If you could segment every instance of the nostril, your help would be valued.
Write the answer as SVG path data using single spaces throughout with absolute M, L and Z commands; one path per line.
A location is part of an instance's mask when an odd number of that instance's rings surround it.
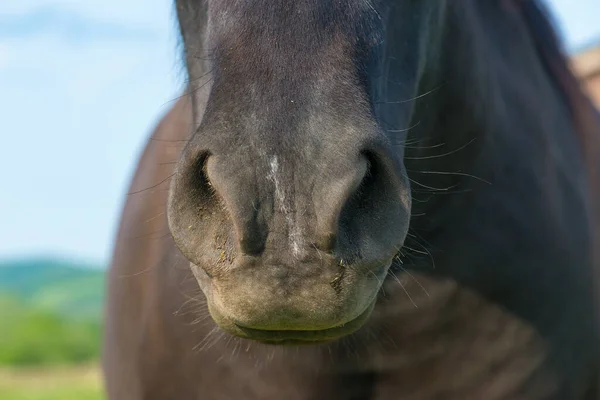
M 198 201 L 202 197 L 203 202 L 210 198 L 212 199 L 215 194 L 214 188 L 208 176 L 207 165 L 208 161 L 210 158 L 210 153 L 204 152 L 198 156 L 190 171 L 188 184 L 192 194 Z
M 345 206 L 353 202 L 357 202 L 363 207 L 369 207 L 368 201 L 369 195 L 371 191 L 375 190 L 376 180 L 380 178 L 381 172 L 380 167 L 374 155 L 367 153 L 365 154 L 366 164 L 365 171 L 360 181 L 353 189 L 344 206 Z
M 337 251 L 340 255 L 352 259 L 361 258 L 362 262 L 374 266 L 378 265 L 395 254 L 402 245 L 407 230 L 410 207 L 406 200 L 407 186 L 403 178 L 401 166 L 396 164 L 395 160 L 380 151 L 363 152 L 366 162 L 366 169 L 360 182 L 346 199 L 338 219 L 338 230 Z
M 258 187 L 256 183 L 256 178 L 252 169 L 242 168 L 239 164 L 230 162 L 227 158 L 220 156 L 212 156 L 207 161 L 204 169 L 206 178 L 213 189 L 215 198 L 217 198 L 221 206 L 221 211 L 227 214 L 228 219 L 232 222 L 235 234 L 235 240 L 239 251 L 244 254 L 254 256 L 260 255 L 264 250 L 266 243 L 266 236 L 268 231 L 265 220 L 264 208 L 259 199 Z
M 265 242 L 263 238 L 259 235 L 253 234 L 243 234 L 249 232 L 256 232 L 260 229 L 256 223 L 250 222 L 243 231 L 242 236 L 239 241 L 240 249 L 244 254 L 252 256 L 257 256 L 261 254 L 264 250 L 265 246 Z
M 314 245 L 318 250 L 326 252 L 332 252 L 335 248 L 337 237 L 336 233 L 330 232 L 332 233 L 328 233 L 320 235 L 315 242 Z
M 211 211 L 216 206 L 215 201 L 215 191 L 208 176 L 207 169 L 207 164 L 211 156 L 209 152 L 202 152 L 192 157 L 182 165 L 177 173 L 177 184 L 174 190 L 179 202 L 186 205 L 188 210 L 194 211 L 194 216 L 198 217 L 198 211 L 202 212 Z
M 330 175 L 328 180 L 323 180 L 319 186 L 319 195 L 315 199 L 317 214 L 317 228 L 315 233 L 314 246 L 319 250 L 330 253 L 336 252 L 340 238 L 340 232 L 339 228 L 340 224 L 340 217 L 345 205 L 354 194 L 361 186 L 369 170 L 369 161 L 361 155 L 359 158 L 341 166 L 332 167 L 328 172 Z

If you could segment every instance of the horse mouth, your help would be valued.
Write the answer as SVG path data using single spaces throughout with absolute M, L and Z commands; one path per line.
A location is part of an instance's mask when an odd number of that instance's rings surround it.
M 350 335 L 362 328 L 371 316 L 378 299 L 379 287 L 370 290 L 361 307 L 352 312 L 348 319 L 337 320 L 329 325 L 323 320 L 318 324 L 311 324 L 309 319 L 309 326 L 303 327 L 293 323 L 296 327 L 291 326 L 279 328 L 276 323 L 271 327 L 247 324 L 229 313 L 215 294 L 216 287 L 212 279 L 203 269 L 191 264 L 195 275 L 206 297 L 208 309 L 212 319 L 221 330 L 233 336 L 254 341 L 265 344 L 276 345 L 301 345 L 320 344 L 337 340 Z M 374 276 L 383 275 L 376 280 L 381 283 L 390 263 L 386 263 L 376 270 Z
M 233 324 L 234 329 L 230 326 L 223 328 L 231 334 L 240 337 L 271 345 L 305 345 L 326 343 L 331 342 L 351 334 L 357 331 L 363 326 L 370 316 L 377 300 L 375 298 L 362 313 L 352 320 L 341 325 L 330 328 L 318 330 L 264 330 L 245 327 L 236 323 Z

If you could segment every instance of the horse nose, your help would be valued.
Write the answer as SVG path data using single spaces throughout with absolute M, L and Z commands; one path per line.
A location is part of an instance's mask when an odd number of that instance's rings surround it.
M 338 230 L 339 217 L 345 204 L 359 187 L 368 171 L 369 163 L 365 157 L 358 157 L 355 163 L 346 163 L 343 168 L 330 166 L 325 169 L 327 173 L 316 172 L 316 176 L 306 176 L 308 172 L 293 165 L 284 164 L 278 156 L 267 157 L 263 173 L 252 178 L 248 176 L 248 171 L 242 171 L 243 166 L 231 168 L 234 164 L 219 157 L 210 157 L 206 163 L 206 176 L 216 194 L 222 201 L 236 229 L 238 245 L 241 252 L 250 255 L 258 255 L 264 250 L 269 231 L 287 232 L 287 236 L 297 236 L 291 246 L 309 243 L 322 251 L 332 251 L 335 247 Z M 299 184 L 290 179 L 293 176 L 304 176 L 311 184 Z M 299 216 L 298 209 L 310 210 L 309 214 L 314 217 Z M 302 196 L 298 193 L 311 191 L 311 196 Z M 281 242 L 275 245 L 281 248 Z M 246 168 L 259 169 L 255 166 Z
M 335 254 L 345 258 L 375 258 L 379 263 L 382 256 L 388 256 L 402 244 L 397 240 L 404 237 L 402 230 L 408 224 L 406 186 L 398 167 L 390 158 L 379 152 L 368 149 L 353 152 L 341 159 L 317 160 L 318 169 L 305 162 L 299 163 L 275 156 L 265 157 L 262 167 L 251 162 L 245 163 L 217 156 L 208 158 L 206 165 L 206 174 L 216 194 L 222 201 L 235 229 L 239 252 L 250 255 L 260 255 L 270 242 L 273 248 L 282 253 L 288 250 L 296 254 L 308 248 Z

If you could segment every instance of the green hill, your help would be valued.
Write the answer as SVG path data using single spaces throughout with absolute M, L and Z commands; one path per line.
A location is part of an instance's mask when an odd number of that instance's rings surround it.
M 90 362 L 98 359 L 102 320 L 102 311 L 104 299 L 104 271 L 92 265 L 48 258 L 31 258 L 0 262 L 0 307 L 2 311 L 0 321 L 0 366 L 19 366 L 52 365 Z
M 6 296 L 15 297 L 28 306 L 42 310 L 46 310 L 71 319 L 82 319 L 98 321 L 101 317 L 104 298 L 104 270 L 92 265 L 46 258 L 33 258 L 20 260 L 0 262 L 0 293 Z

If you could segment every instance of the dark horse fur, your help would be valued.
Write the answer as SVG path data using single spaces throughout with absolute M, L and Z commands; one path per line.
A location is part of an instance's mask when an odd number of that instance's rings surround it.
M 223 399 L 450 399 L 597 399 L 599 370 L 597 297 L 599 236 L 598 166 L 599 144 L 598 116 L 571 73 L 543 8 L 534 0 L 176 0 L 190 87 L 158 125 L 139 163 L 124 211 L 109 276 L 104 362 L 107 392 L 110 400 Z

